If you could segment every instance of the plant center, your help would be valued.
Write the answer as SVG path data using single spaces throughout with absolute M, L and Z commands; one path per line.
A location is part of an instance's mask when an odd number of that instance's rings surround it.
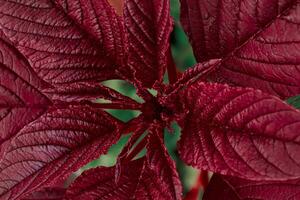
M 154 96 L 151 96 L 151 98 L 147 99 L 143 105 L 141 110 L 145 119 L 145 120 L 150 121 L 154 121 L 154 120 L 158 121 L 162 123 L 167 123 L 168 125 L 169 117 L 173 114 L 171 113 L 173 112 L 163 105 L 160 104 L 158 98 Z

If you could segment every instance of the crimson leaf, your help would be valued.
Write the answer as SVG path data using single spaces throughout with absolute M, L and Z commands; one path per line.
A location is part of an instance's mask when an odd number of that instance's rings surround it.
M 46 111 L 47 108 L 51 103 L 49 99 L 38 90 L 47 86 L 33 71 L 26 61 L 26 59 L 19 54 L 17 50 L 13 47 L 5 40 L 0 38 L 0 110 L 0 129 L 1 137 L 0 141 L 1 149 L 1 156 L 5 148 L 5 143 L 15 135 L 23 126 L 37 118 Z
M 144 180 L 140 180 L 140 175 L 143 170 L 145 159 L 140 159 L 129 163 L 125 166 L 124 171 L 121 176 L 117 185 L 115 182 L 114 176 L 115 174 L 115 167 L 106 168 L 102 167 L 97 168 L 86 171 L 79 177 L 75 181 L 68 189 L 66 193 L 66 200 L 95 200 L 100 198 L 103 200 L 113 199 L 117 200 L 130 199 L 134 199 L 137 183 Z M 149 184 L 146 181 L 145 184 Z
M 116 104 L 120 104 L 120 107 L 125 106 L 123 107 L 130 106 L 133 108 L 138 108 L 140 105 L 130 98 L 125 96 L 110 88 L 104 86 L 98 83 L 81 82 L 74 83 L 65 85 L 61 85 L 57 87 L 48 88 L 41 91 L 48 96 L 52 101 L 61 103 L 64 102 L 64 103 L 68 102 L 72 103 L 77 102 L 92 102 L 100 98 L 107 100 Z
M 86 172 L 76 180 L 74 184 L 69 188 L 66 195 L 68 199 L 99 199 L 97 198 L 106 199 L 146 199 L 152 200 L 161 199 L 181 199 L 181 186 L 174 162 L 170 158 L 167 153 L 166 149 L 163 145 L 163 140 L 159 137 L 162 132 L 162 126 L 155 124 L 150 127 L 147 146 L 147 154 L 146 158 L 141 159 L 125 163 L 121 161 L 121 168 L 120 176 L 116 182 L 115 177 L 116 169 L 115 167 L 107 168 L 102 167 L 90 170 Z
M 43 90 L 43 93 L 47 94 L 53 101 L 70 101 L 68 102 L 77 101 L 89 100 L 93 101 L 99 98 L 103 98 L 107 100 L 118 100 L 124 97 L 111 89 L 97 83 L 81 82 L 77 83 L 68 84 L 64 85 L 60 85 L 59 87 L 55 87 L 49 88 Z
M 300 158 L 298 153 L 300 149 L 299 138 L 300 118 L 300 112 L 283 102 L 277 98 L 253 89 L 248 88 L 230 87 L 225 85 L 209 83 L 197 82 L 182 93 L 182 99 L 187 113 L 180 125 L 183 127 L 183 134 L 179 144 L 179 150 L 181 158 L 187 163 L 194 166 L 205 170 L 209 170 L 227 175 L 232 175 L 247 179 L 258 180 L 282 180 L 298 178 L 300 174 Z
M 164 144 L 162 139 L 163 133 L 163 127 L 154 123 L 149 130 L 150 137 L 149 135 L 149 142 L 147 146 L 147 160 L 149 164 L 149 168 L 158 176 L 162 183 L 164 182 L 167 184 L 161 184 L 161 190 L 165 192 L 165 195 L 169 195 L 168 199 L 177 199 L 177 200 L 181 199 L 182 193 L 181 195 L 182 189 L 179 177 L 176 168 L 174 161 L 170 157 Z M 141 197 L 137 199 L 148 199 L 142 195 L 146 195 L 141 193 Z M 158 196 L 152 199 L 162 199 Z
M 113 58 L 115 58 L 120 65 L 124 64 L 125 55 L 127 51 L 127 43 L 124 30 L 124 25 L 122 19 L 116 14 L 114 9 L 110 5 L 107 0 L 55 0 L 75 22 L 81 25 L 87 33 L 94 37 L 99 46 L 100 47 Z
M 63 200 L 66 188 L 56 187 L 52 187 L 54 188 L 44 188 L 41 190 L 33 193 L 27 197 L 21 200 Z
M 291 199 L 295 200 L 300 198 L 300 192 L 299 194 L 300 186 L 300 180 L 295 180 L 280 182 L 261 181 L 259 182 L 252 181 L 231 177 L 222 176 L 215 174 L 212 178 L 209 184 L 207 189 L 204 194 L 203 200 L 228 200 L 226 199 L 234 200 L 251 199 L 270 200 L 268 199 L 277 200 L 291 200 Z
M 262 184 L 267 180 L 284 181 L 279 187 L 284 187 L 300 177 L 299 144 L 300 112 L 275 97 L 254 89 L 233 87 L 227 85 L 199 82 L 211 74 L 212 79 L 237 85 L 251 86 L 285 98 L 299 93 L 299 39 L 298 34 L 300 1 L 286 0 L 233 1 L 213 0 L 182 0 L 182 21 L 191 38 L 197 58 L 201 63 L 183 73 L 177 82 L 176 68 L 171 64 L 169 38 L 172 27 L 169 0 L 125 0 L 123 17 L 111 7 L 107 0 L 0 0 L 0 126 L 1 130 L 0 175 L 0 198 L 4 200 L 62 198 L 65 189 L 54 188 L 71 173 L 106 151 L 123 133 L 134 132 L 119 158 L 116 167 L 101 167 L 87 171 L 73 183 L 66 193 L 65 199 L 180 199 L 182 190 L 174 162 L 170 158 L 163 143 L 163 129 L 176 120 L 184 130 L 179 145 L 179 152 L 182 159 L 195 167 L 260 182 L 254 184 Z M 111 89 L 97 83 L 112 78 L 122 78 L 134 83 L 138 93 L 145 103 L 139 104 Z M 124 124 L 102 110 L 106 108 L 141 110 L 140 116 Z M 239 196 L 249 193 L 246 185 L 254 182 L 220 176 L 220 185 L 226 188 L 226 183 L 231 182 Z M 167 87 L 161 84 L 167 66 L 171 85 Z M 144 158 L 131 161 L 145 147 L 148 152 Z M 101 97 L 111 102 L 98 104 L 93 101 Z M 217 175 L 205 196 L 211 195 Z M 151 86 L 159 92 L 154 96 L 148 91 Z M 142 138 L 144 133 L 148 134 L 136 145 L 137 138 Z M 237 191 L 240 183 L 246 190 Z M 279 182 L 267 182 L 273 185 Z M 257 196 L 261 191 L 255 190 Z
M 34 69 L 44 80 L 54 84 L 69 83 L 86 80 L 106 80 L 113 77 L 116 77 L 115 70 L 117 66 L 112 60 L 107 57 L 108 53 L 104 47 L 99 45 L 98 40 L 94 40 L 89 31 L 84 29 L 75 21 L 64 12 L 63 8 L 55 4 L 50 0 L 45 0 L 37 1 L 33 0 L 23 1 L 9 0 L 11 1 L 0 0 L 0 27 L 9 40 L 13 42 L 20 52 L 27 58 Z M 89 19 L 81 19 L 86 21 Z
M 103 167 L 92 169 L 83 173 L 80 177 L 76 179 L 74 183 L 70 186 L 66 193 L 66 199 L 75 200 L 79 199 L 94 200 L 101 198 L 102 200 L 111 199 L 117 200 L 130 199 L 156 200 L 159 199 L 164 200 L 168 200 L 175 199 L 169 192 L 164 190 L 167 183 L 168 182 L 161 177 L 158 177 L 158 174 L 149 168 L 146 159 L 141 159 L 132 161 L 124 165 L 123 172 L 117 184 L 114 179 L 115 171 L 115 167 L 105 168 Z
M 129 65 L 134 69 L 137 80 L 140 81 L 143 86 L 151 88 L 156 81 L 161 82 L 167 65 L 169 45 L 169 38 L 172 28 L 172 20 L 170 16 L 170 0 L 150 0 L 146 1 L 142 0 L 126 0 L 125 2 L 124 15 L 126 28 L 128 33 L 129 43 Z
M 80 167 L 93 159 L 97 158 L 100 154 L 105 153 L 110 146 L 118 140 L 120 124 L 107 114 L 100 110 L 87 106 L 70 106 L 69 108 L 59 109 L 54 107 L 49 109 L 49 111 L 33 122 L 25 126 L 11 141 L 10 145 L 5 152 L 4 156 L 0 164 L 0 195 L 1 199 L 17 199 L 41 187 L 49 186 L 58 183 Z
M 299 94 L 300 90 L 299 74 L 299 50 L 300 45 L 299 30 L 299 26 L 300 20 L 299 16 L 300 3 L 296 0 L 284 0 L 280 1 L 272 0 L 251 0 L 247 1 L 237 0 L 230 1 L 216 0 L 181 0 L 182 10 L 181 20 L 188 34 L 191 41 L 198 61 L 204 61 L 213 58 L 223 58 L 222 65 L 218 71 L 211 76 L 215 80 L 241 86 L 249 86 L 261 89 L 272 94 L 285 98 Z

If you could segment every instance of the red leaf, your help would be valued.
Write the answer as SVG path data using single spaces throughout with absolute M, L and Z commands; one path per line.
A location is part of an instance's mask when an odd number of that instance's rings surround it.
M 118 140 L 119 136 L 120 123 L 101 110 L 86 106 L 70 106 L 69 108 L 61 109 L 52 108 L 38 119 L 24 127 L 13 139 L 0 164 L 0 198 L 9 200 L 18 199 L 25 195 L 42 187 L 50 186 L 63 180 L 70 174 L 88 162 L 96 158 L 101 154 L 106 152 L 108 148 Z
M 289 0 L 283 0 L 279 2 L 276 0 L 251 0 L 247 1 L 237 0 L 230 1 L 216 0 L 181 0 L 182 8 L 182 22 L 191 40 L 198 61 L 204 61 L 213 58 L 223 58 L 222 66 L 218 72 L 213 75 L 214 80 L 242 86 L 251 86 L 279 96 L 285 98 L 296 95 L 300 93 L 300 84 L 299 79 L 295 78 L 300 76 L 299 57 L 300 40 L 299 35 L 299 12 L 300 6 L 299 1 Z
M 46 111 L 47 107 L 52 103 L 38 90 L 45 88 L 46 84 L 35 74 L 26 61 L 24 57 L 21 56 L 17 50 L 4 40 L 0 38 L 0 128 L 1 132 L 0 141 L 0 156 L 1 158 L 7 142 L 25 125 L 37 118 Z
M 300 186 L 300 181 L 296 180 L 281 182 L 276 182 L 264 181 L 258 182 L 252 181 L 231 177 L 222 176 L 215 174 L 212 178 L 207 189 L 204 194 L 203 200 L 228 200 L 228 199 L 232 200 L 253 199 L 268 200 L 272 199 L 273 200 L 283 200 L 300 199 L 300 192 L 299 194 Z
M 160 125 L 154 124 L 149 131 L 150 136 L 148 145 L 147 146 L 147 160 L 149 164 L 149 168 L 156 174 L 158 178 L 162 179 L 166 184 L 162 184 L 160 189 L 165 192 L 165 195 L 169 195 L 168 199 L 175 199 L 180 200 L 182 195 L 182 188 L 180 180 L 178 174 L 176 170 L 176 166 L 174 162 L 169 155 L 162 139 L 163 135 L 163 129 Z M 137 193 L 142 195 L 139 199 L 146 199 L 145 194 Z M 157 196 L 157 197 L 153 199 L 159 199 L 162 197 Z
M 134 199 L 135 191 L 140 178 L 141 171 L 143 170 L 144 163 L 144 159 L 140 159 L 131 162 L 124 166 L 122 175 L 119 180 L 118 185 L 116 185 L 114 177 L 115 171 L 115 167 L 105 168 L 107 167 L 100 167 L 96 168 L 86 171 L 79 177 L 75 181 L 68 189 L 66 193 L 66 200 L 95 200 L 101 198 L 101 200 L 108 200 L 112 199 L 117 200 L 130 199 Z
M 170 200 L 181 199 L 179 195 L 181 194 L 181 186 L 177 185 L 178 181 L 177 179 L 176 182 L 169 182 L 170 180 L 163 179 L 166 178 L 163 174 L 157 173 L 159 169 L 153 170 L 153 168 L 149 168 L 147 164 L 143 170 L 140 178 L 138 182 L 137 187 L 134 194 L 134 199 L 139 200 L 141 199 L 146 200 Z M 174 180 L 175 177 L 170 177 Z M 179 189 L 175 192 L 174 189 Z M 164 171 L 166 172 L 166 168 Z
M 124 64 L 125 55 L 127 51 L 127 43 L 125 35 L 124 26 L 122 19 L 118 16 L 113 8 L 107 0 L 55 0 L 58 4 L 62 6 L 66 13 L 74 20 L 79 24 L 83 26 L 85 32 L 86 32 L 95 38 L 98 45 L 102 47 L 104 51 L 108 53 L 113 58 L 117 60 L 117 63 L 121 65 Z
M 95 200 L 101 198 L 101 200 L 112 199 L 117 200 L 132 199 L 141 200 L 139 199 L 148 200 L 171 200 L 173 199 L 168 192 L 163 190 L 166 184 L 164 179 L 157 177 L 158 176 L 154 171 L 149 168 L 145 159 L 141 159 L 132 161 L 123 166 L 123 172 L 119 180 L 117 186 L 114 179 L 115 167 L 106 168 L 104 167 L 96 168 L 85 172 L 78 178 L 75 181 L 66 192 L 66 199 L 75 200 Z
M 91 100 L 91 101 L 95 100 L 99 98 L 104 98 L 108 100 L 114 100 L 119 99 L 114 97 L 115 92 L 111 89 L 104 86 L 98 83 L 80 82 L 79 83 L 75 83 L 63 85 L 58 86 L 60 87 L 51 88 L 43 90 L 43 92 L 49 96 L 53 101 L 74 101 Z
M 89 32 L 71 18 L 66 15 L 61 7 L 57 6 L 50 0 L 42 0 L 38 1 L 32 0 L 23 1 L 9 0 L 11 1 L 0 0 L 0 28 L 4 33 L 15 45 L 22 54 L 27 58 L 34 69 L 45 81 L 56 84 L 67 83 L 71 83 L 79 81 L 91 80 L 95 81 L 100 80 L 106 80 L 116 76 L 115 71 L 116 67 L 116 63 L 109 59 L 107 55 L 106 46 L 102 46 Z M 86 21 L 89 19 L 82 19 Z
M 179 150 L 181 158 L 187 163 L 191 165 L 205 170 L 209 170 L 226 175 L 231 175 L 254 180 L 281 180 L 292 179 L 300 177 L 300 159 L 299 155 L 300 147 L 299 135 L 300 123 L 300 112 L 275 97 L 265 94 L 260 91 L 247 88 L 231 87 L 225 85 L 199 82 L 197 82 L 181 94 L 187 114 L 181 123 L 183 135 L 179 143 Z
M 66 190 L 65 188 L 55 187 L 51 188 L 44 188 L 41 190 L 33 193 L 27 197 L 21 200 L 63 200 L 64 195 Z
M 138 107 L 140 105 L 139 104 L 130 98 L 125 96 L 110 88 L 104 86 L 98 83 L 77 82 L 79 83 L 74 83 L 65 85 L 61 85 L 58 87 L 45 89 L 41 91 L 46 94 L 52 101 L 73 102 L 94 101 L 101 98 L 110 101 L 114 103 L 117 103 L 125 105 L 130 105 Z
M 167 63 L 169 44 L 169 38 L 172 28 L 172 20 L 170 16 L 170 4 L 169 0 L 163 0 L 159 1 L 153 0 L 126 0 L 125 2 L 124 15 L 126 27 L 128 32 L 129 42 L 129 64 L 134 69 L 137 80 L 140 81 L 143 86 L 148 87 L 152 87 L 156 80 L 161 82 L 166 69 Z

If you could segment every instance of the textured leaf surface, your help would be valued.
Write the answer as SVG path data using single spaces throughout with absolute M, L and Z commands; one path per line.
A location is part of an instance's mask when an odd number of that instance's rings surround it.
M 79 82 L 80 83 L 75 83 L 63 85 L 61 85 L 58 87 L 54 87 L 43 90 L 43 92 L 53 100 L 56 101 L 74 101 L 91 100 L 95 100 L 98 98 L 104 98 L 110 100 L 112 99 L 115 100 L 112 96 L 113 91 L 111 89 L 97 83 Z
M 124 28 L 123 20 L 118 16 L 113 8 L 107 0 L 56 0 L 57 3 L 62 6 L 66 13 L 75 20 L 75 22 L 83 26 L 84 30 L 96 39 L 98 45 L 102 47 L 104 51 L 108 53 L 112 58 L 116 59 L 118 64 L 122 65 L 124 61 L 127 45 Z M 117 4 L 116 0 L 114 3 Z
M 39 117 L 47 108 L 50 103 L 46 96 L 39 91 L 47 86 L 33 71 L 27 63 L 25 58 L 20 55 L 17 50 L 8 43 L 3 36 L 1 36 L 0 43 L 0 134 L 1 156 L 4 150 L 4 143 L 15 135 L 23 126 Z
M 110 101 L 114 103 L 118 103 L 126 105 L 130 105 L 137 106 L 138 108 L 138 103 L 137 103 L 133 100 L 131 98 L 127 97 L 112 89 L 102 85 L 98 83 L 81 82 L 69 84 L 63 85 L 58 86 L 60 87 L 56 87 L 48 88 L 41 91 L 48 96 L 52 101 L 64 103 L 69 102 L 84 102 L 88 101 L 92 102 L 96 100 L 103 99 Z
M 182 22 L 187 32 L 192 43 L 197 60 L 201 62 L 213 58 L 223 58 L 223 63 L 221 69 L 211 77 L 215 80 L 241 86 L 249 86 L 261 89 L 272 94 L 285 98 L 296 95 L 300 93 L 300 82 L 298 77 L 300 77 L 300 53 L 299 55 L 300 41 L 299 35 L 300 27 L 300 2 L 297 0 L 251 0 L 247 1 L 237 0 L 228 1 L 220 0 L 181 0 L 182 6 Z
M 98 40 L 94 40 L 90 33 L 66 14 L 62 8 L 56 5 L 50 0 L 42 0 L 38 1 L 34 0 L 23 1 L 11 0 L 10 1 L 0 0 L 0 27 L 9 40 L 13 42 L 20 52 L 27 58 L 34 69 L 45 81 L 56 84 L 65 83 L 71 83 L 79 81 L 92 80 L 106 80 L 115 76 L 116 65 L 108 57 L 102 46 L 98 42 Z
M 124 15 L 125 23 L 129 39 L 129 63 L 135 72 L 135 76 L 145 87 L 152 87 L 156 80 L 161 82 L 167 65 L 168 52 L 169 46 L 169 38 L 172 28 L 172 20 L 170 16 L 170 0 L 164 0 L 159 1 L 155 0 L 150 0 L 146 1 L 142 0 L 126 0 L 125 2 Z
M 54 187 L 52 188 L 45 188 L 39 191 L 33 193 L 27 197 L 21 200 L 63 200 L 63 199 L 66 189 L 58 187 Z
M 183 129 L 183 134 L 179 144 L 179 151 L 182 159 L 189 164 L 199 168 L 227 175 L 231 175 L 254 180 L 280 180 L 296 178 L 300 177 L 300 159 L 299 155 L 300 145 L 299 141 L 300 135 L 299 131 L 300 125 L 300 112 L 283 102 L 277 98 L 253 89 L 234 87 L 218 84 L 197 82 L 182 93 L 182 99 L 187 113 L 181 125 Z
M 119 137 L 118 131 L 120 124 L 107 114 L 100 110 L 86 106 L 73 106 L 63 109 L 52 108 L 38 119 L 24 127 L 12 141 L 3 158 L 0 164 L 0 198 L 12 200 L 17 199 L 41 187 L 50 186 L 53 184 L 58 183 L 80 167 L 105 152 Z
M 117 184 L 115 180 L 116 167 L 107 168 L 103 167 L 93 169 L 85 172 L 77 179 L 75 181 L 68 190 L 66 194 L 66 199 L 75 200 L 79 199 L 90 200 L 95 200 L 101 198 L 102 200 L 109 199 L 119 200 L 130 199 L 156 200 L 158 199 L 165 200 L 180 199 L 181 189 L 177 173 L 172 168 L 170 172 L 169 166 L 163 166 L 168 159 L 162 157 L 161 152 L 157 153 L 162 147 L 158 147 L 159 149 L 151 152 L 146 160 L 144 158 L 127 163 L 122 166 L 122 172 Z M 171 166 L 175 167 L 173 162 Z M 157 143 L 153 148 L 157 147 Z M 173 177 L 169 175 L 174 175 Z
M 95 168 L 84 172 L 81 176 L 77 178 L 73 184 L 69 187 L 66 193 L 66 200 L 95 200 L 100 198 L 103 200 L 108 200 L 112 199 L 117 200 L 130 199 L 134 199 L 135 192 L 138 182 L 140 182 L 140 175 L 144 165 L 145 159 L 141 159 L 139 160 L 133 161 L 124 166 L 124 172 L 120 178 L 118 184 L 115 183 L 115 167 L 106 168 L 104 167 Z
M 158 178 L 162 180 L 161 189 L 159 190 L 164 191 L 165 195 L 169 196 L 168 198 L 160 196 L 153 197 L 153 199 L 175 199 L 180 200 L 182 195 L 182 188 L 180 180 L 178 174 L 176 170 L 176 166 L 174 162 L 169 155 L 162 139 L 163 133 L 163 128 L 159 125 L 155 125 L 150 128 L 149 132 L 150 136 L 149 138 L 149 142 L 147 146 L 147 159 L 149 164 L 149 168 L 155 173 Z M 146 194 L 138 191 L 137 199 L 147 199 Z
M 230 177 L 222 176 L 215 174 L 212 178 L 204 194 L 203 200 L 246 200 L 250 199 L 271 200 L 269 199 L 276 200 L 295 200 L 300 199 L 300 181 L 296 180 L 281 182 L 272 182 L 264 181 L 258 182 L 241 179 Z

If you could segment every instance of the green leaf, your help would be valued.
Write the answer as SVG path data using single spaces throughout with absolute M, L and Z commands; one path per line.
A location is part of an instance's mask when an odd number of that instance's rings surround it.
M 298 109 L 300 109 L 300 96 L 296 96 L 289 98 L 287 101 L 287 103 Z

